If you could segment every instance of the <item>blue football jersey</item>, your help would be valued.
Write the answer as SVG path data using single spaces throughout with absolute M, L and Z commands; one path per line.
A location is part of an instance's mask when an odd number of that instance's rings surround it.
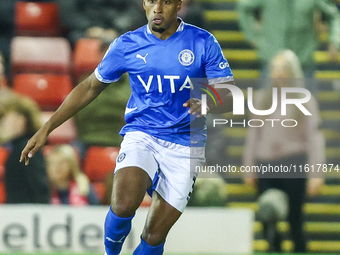
M 126 124 L 119 133 L 124 136 L 127 131 L 142 131 L 155 137 L 186 146 L 204 144 L 206 136 L 205 118 L 197 118 L 188 113 L 188 108 L 183 108 L 183 103 L 189 100 L 194 87 L 193 80 L 199 78 L 207 78 L 211 84 L 224 82 L 233 80 L 232 72 L 219 44 L 213 35 L 207 31 L 181 21 L 177 31 L 170 37 L 164 41 L 153 35 L 148 24 L 134 31 L 126 33 L 112 42 L 102 61 L 95 70 L 95 74 L 98 80 L 105 83 L 111 83 L 118 80 L 124 72 L 128 72 L 132 93 L 126 107 L 125 116 Z

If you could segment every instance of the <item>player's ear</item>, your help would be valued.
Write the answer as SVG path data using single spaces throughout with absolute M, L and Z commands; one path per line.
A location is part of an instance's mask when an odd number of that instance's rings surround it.
M 143 9 L 146 10 L 145 7 L 145 0 L 143 0 L 142 6 L 143 4 Z
M 178 12 L 181 10 L 182 0 L 178 0 L 177 11 Z

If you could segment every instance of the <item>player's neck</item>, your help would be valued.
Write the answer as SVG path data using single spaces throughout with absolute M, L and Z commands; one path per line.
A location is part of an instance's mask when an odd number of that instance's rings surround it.
M 165 40 L 166 40 L 174 34 L 177 30 L 177 29 L 181 22 L 181 20 L 176 19 L 172 26 L 171 26 L 166 30 L 161 33 L 159 32 L 154 31 L 151 29 L 150 29 L 155 36 L 160 39 L 164 41 Z

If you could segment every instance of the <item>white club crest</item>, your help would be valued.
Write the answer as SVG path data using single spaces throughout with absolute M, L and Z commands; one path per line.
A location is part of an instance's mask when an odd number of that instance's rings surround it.
M 179 54 L 178 58 L 180 63 L 185 66 L 188 66 L 192 64 L 194 60 L 195 56 L 194 56 L 193 52 L 187 49 L 183 50 L 182 50 Z

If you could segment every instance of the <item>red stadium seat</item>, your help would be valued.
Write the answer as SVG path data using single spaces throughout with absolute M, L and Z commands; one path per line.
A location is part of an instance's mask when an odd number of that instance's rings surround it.
M 77 41 L 75 45 L 74 52 L 74 72 L 78 82 L 82 76 L 83 76 L 93 72 L 94 70 L 100 62 L 103 56 L 102 57 L 101 46 L 101 41 L 97 39 L 92 39 L 82 38 Z
M 5 170 L 5 165 L 7 158 L 9 154 L 9 152 L 6 148 L 2 147 L 0 147 L 0 182 L 3 179 Z
M 84 166 L 84 172 L 89 178 L 91 182 L 100 182 L 100 181 L 104 182 L 109 172 L 113 172 L 116 164 L 116 158 L 119 152 L 119 148 L 115 147 L 101 147 L 91 146 L 88 150 L 85 157 Z
M 4 182 L 0 181 L 0 204 L 3 203 L 7 202 L 6 201 L 6 192 Z
M 64 38 L 38 37 L 26 37 L 18 36 L 13 39 L 11 43 L 11 71 L 12 75 L 20 73 L 50 73 L 65 74 L 70 72 L 71 62 L 71 48 L 69 42 Z
M 92 184 L 94 189 L 96 193 L 99 200 L 100 201 L 102 201 L 103 198 L 106 190 L 105 183 L 103 182 L 95 182 L 93 183 Z
M 68 144 L 76 140 L 77 136 L 76 128 L 73 119 L 71 118 L 51 132 L 49 136 L 48 137 L 48 144 L 52 145 L 61 144 Z M 54 112 L 43 112 L 42 115 L 42 123 L 44 123 L 50 118 L 53 113 Z M 48 149 L 46 149 L 46 152 L 48 152 Z
M 46 74 L 19 74 L 14 77 L 13 82 L 13 90 L 20 94 L 25 95 L 35 100 L 40 107 L 45 110 L 53 110 L 60 106 L 60 105 L 72 89 L 72 82 L 70 76 L 66 75 Z
M 60 22 L 58 12 L 58 4 L 51 2 L 44 3 L 34 2 L 23 2 L 17 1 L 15 8 L 15 31 L 16 35 L 41 36 L 61 36 Z

